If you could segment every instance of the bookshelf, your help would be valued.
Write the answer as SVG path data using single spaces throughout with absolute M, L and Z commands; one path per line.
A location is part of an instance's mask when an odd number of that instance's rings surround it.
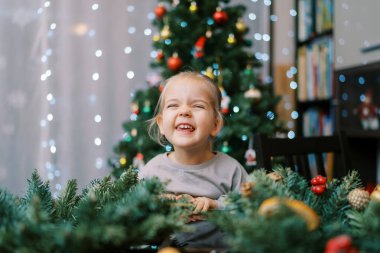
M 359 171 L 363 182 L 374 184 L 379 181 L 380 153 L 380 61 L 343 69 L 335 70 L 335 77 L 336 95 L 340 98 L 337 108 L 337 116 L 336 125 L 337 129 L 343 130 L 347 134 L 349 147 L 353 168 Z M 361 114 L 360 111 L 366 103 L 369 95 L 374 108 L 373 115 L 370 114 L 370 109 L 363 109 L 368 114 Z M 368 105 L 366 108 L 370 108 Z
M 334 69 L 333 64 L 334 60 L 333 29 L 333 0 L 296 0 L 295 5 L 297 10 L 296 33 L 296 46 L 297 82 L 296 107 L 299 114 L 296 124 L 297 136 L 307 136 L 330 135 L 334 131 L 335 121 L 335 111 L 336 101 L 334 97 L 335 92 L 334 85 Z
M 364 184 L 373 185 L 380 183 L 380 43 L 378 34 L 372 32 L 377 29 L 380 18 L 377 12 L 380 6 L 380 1 L 330 0 L 295 0 L 295 5 L 298 13 L 296 23 L 296 61 L 298 70 L 297 81 L 296 107 L 299 115 L 296 124 L 298 136 L 323 135 L 328 135 L 335 131 L 344 131 L 348 138 L 349 155 L 354 169 L 358 170 Z M 368 92 L 377 110 L 377 115 L 375 121 L 363 121 L 359 109 L 366 99 Z

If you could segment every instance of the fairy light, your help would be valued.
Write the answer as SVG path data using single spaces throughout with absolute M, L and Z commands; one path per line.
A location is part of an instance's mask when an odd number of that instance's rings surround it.
M 41 147 L 43 151 L 43 159 L 46 161 L 42 164 L 45 174 L 45 176 L 50 182 L 53 187 L 52 189 L 53 197 L 57 197 L 59 195 L 59 191 L 62 189 L 61 184 L 59 181 L 62 173 L 57 163 L 57 157 L 59 154 L 57 145 L 58 145 L 57 141 L 52 134 L 52 129 L 55 125 L 54 121 L 55 115 L 54 115 L 56 100 L 52 89 L 54 70 L 51 66 L 49 59 L 54 55 L 54 50 L 49 47 L 49 43 L 42 43 L 43 46 L 40 57 L 39 57 L 42 71 L 40 75 L 41 88 L 45 93 L 46 103 L 44 109 L 46 114 L 45 118 L 42 118 L 39 122 L 42 134 Z M 52 2 L 46 1 L 37 9 L 37 13 L 42 20 L 47 20 L 48 24 L 48 29 L 46 34 L 46 38 L 50 38 L 54 37 L 55 32 L 59 30 L 59 24 L 53 20 L 54 15 L 49 15 L 48 11 L 52 6 Z

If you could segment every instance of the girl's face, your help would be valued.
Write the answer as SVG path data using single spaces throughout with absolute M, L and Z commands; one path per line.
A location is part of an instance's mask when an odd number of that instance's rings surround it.
M 205 84 L 200 81 L 189 78 L 181 78 L 168 83 L 165 89 L 162 112 L 157 118 L 157 123 L 159 127 L 161 134 L 165 135 L 166 139 L 173 145 L 175 150 L 180 149 L 190 151 L 196 149 L 206 149 L 210 150 L 210 136 L 216 136 L 221 127 L 222 123 L 218 121 L 213 109 L 211 101 L 210 90 Z

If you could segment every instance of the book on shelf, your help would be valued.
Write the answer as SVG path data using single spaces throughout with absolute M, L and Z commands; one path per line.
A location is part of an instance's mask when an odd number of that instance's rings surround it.
M 313 30 L 313 0 L 300 0 L 298 3 L 298 14 L 299 12 L 298 19 L 298 39 L 299 41 L 303 41 L 307 39 L 312 36 Z
M 306 101 L 322 99 L 330 99 L 333 95 L 333 42 L 331 37 L 324 37 L 323 38 L 319 38 L 307 45 L 298 48 L 297 60 L 298 64 L 298 84 L 297 97 L 299 101 Z
M 322 33 L 331 30 L 333 27 L 333 6 L 334 8 L 333 0 L 319 0 L 317 1 L 316 2 L 316 7 L 315 15 L 316 23 L 315 25 L 316 33 Z
M 310 108 L 304 112 L 303 117 L 303 135 L 306 136 L 321 136 L 332 135 L 333 133 L 333 128 L 334 116 L 331 112 L 322 110 L 317 108 Z

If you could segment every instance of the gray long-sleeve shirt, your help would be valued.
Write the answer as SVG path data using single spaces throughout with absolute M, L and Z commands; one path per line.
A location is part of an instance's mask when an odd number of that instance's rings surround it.
M 158 155 L 148 162 L 139 172 L 139 179 L 157 177 L 163 182 L 167 182 L 166 189 L 168 193 L 172 193 L 176 195 L 183 194 L 188 194 L 195 197 L 207 197 L 218 201 L 219 210 L 224 208 L 223 200 L 228 193 L 235 190 L 239 190 L 241 183 L 247 181 L 247 173 L 240 163 L 238 161 L 224 153 L 217 152 L 215 156 L 210 160 L 198 165 L 185 165 L 176 163 L 168 158 L 168 153 Z

